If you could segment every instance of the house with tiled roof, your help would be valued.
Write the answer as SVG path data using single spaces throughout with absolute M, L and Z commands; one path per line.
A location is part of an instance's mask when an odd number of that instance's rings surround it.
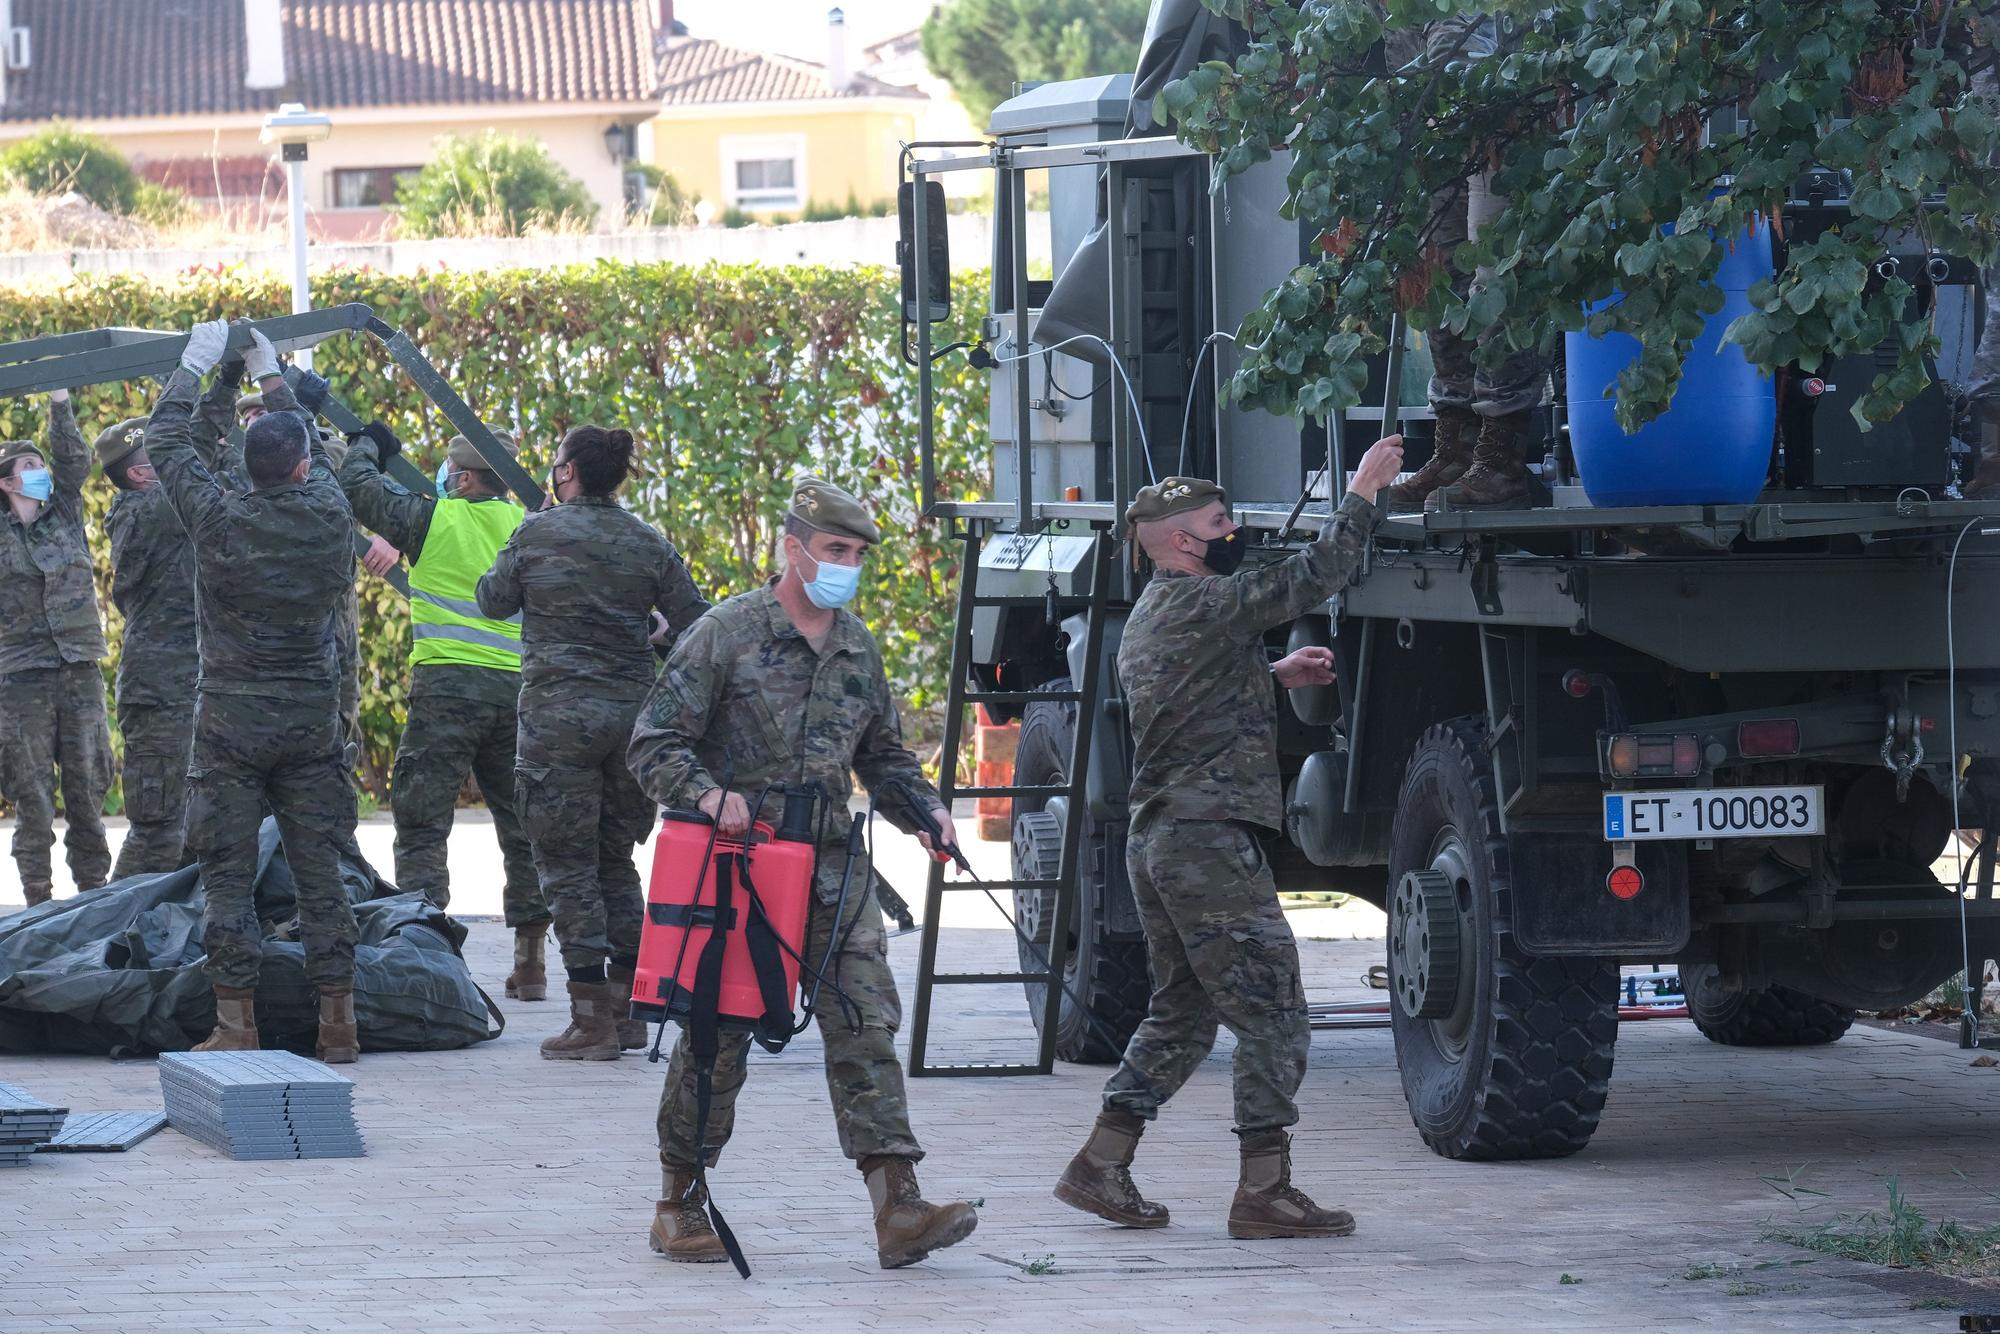
M 827 14 L 827 58 L 823 63 L 738 48 L 703 38 L 675 35 L 668 6 L 657 62 L 658 112 L 648 127 L 649 159 L 713 209 L 763 216 L 799 214 L 811 206 L 888 205 L 895 197 L 899 145 L 915 139 L 930 96 L 918 88 L 884 82 L 863 71 L 849 53 L 844 13 L 836 7 Z
M 672 0 L 0 0 L 7 49 L 0 77 L 0 145 L 62 120 L 112 141 L 147 175 L 223 208 L 284 207 L 282 174 L 274 168 L 275 150 L 258 142 L 262 120 L 282 103 L 296 102 L 333 117 L 331 138 L 312 147 L 305 185 L 314 233 L 343 238 L 379 234 L 398 178 L 427 162 L 439 136 L 494 129 L 540 140 L 587 187 L 609 221 L 621 215 L 631 166 L 647 147 L 640 127 L 656 113 L 658 62 L 672 46 Z

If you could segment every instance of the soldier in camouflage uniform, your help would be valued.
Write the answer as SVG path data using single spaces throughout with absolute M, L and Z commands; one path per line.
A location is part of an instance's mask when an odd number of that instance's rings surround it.
M 1170 478 L 1141 490 L 1125 517 L 1156 569 L 1127 620 L 1116 660 L 1135 749 L 1127 866 L 1147 944 L 1154 995 L 1105 1091 L 1097 1127 L 1055 1187 L 1059 1200 L 1128 1227 L 1165 1227 L 1168 1210 L 1141 1197 L 1128 1171 L 1142 1130 L 1206 1057 L 1222 1023 L 1235 1035 L 1234 1104 L 1242 1171 L 1228 1220 L 1231 1237 L 1340 1236 L 1354 1230 L 1351 1214 L 1320 1208 L 1290 1184 L 1289 1134 L 1311 1042 L 1296 947 L 1254 828 L 1282 828 L 1273 687 L 1330 683 L 1333 657 L 1325 648 L 1306 648 L 1270 666 L 1264 648 L 1265 633 L 1323 605 L 1352 572 L 1379 516 L 1366 498 L 1393 479 L 1401 465 L 1400 437 L 1391 437 L 1366 452 L 1350 491 L 1320 539 L 1283 561 L 1240 572 L 1243 530 L 1230 522 L 1221 488 L 1201 479 Z
M 2000 262 L 1981 275 L 1987 304 L 1983 332 L 1976 351 L 1971 382 L 1967 388 L 1973 444 L 1977 452 L 1977 470 L 1964 491 L 1967 499 L 1978 500 L 2000 499 Z M 1989 107 L 2000 94 L 2000 80 L 1991 64 L 1975 76 L 1974 89 L 1989 99 Z M 1981 53 L 1991 59 L 1993 52 L 1989 49 Z
M 1476 366 L 1475 352 L 1503 336 L 1510 320 L 1524 319 L 1517 311 L 1484 330 L 1455 331 L 1439 326 L 1427 332 L 1434 372 L 1427 391 L 1436 422 L 1433 457 L 1409 479 L 1391 488 L 1391 512 L 1417 512 L 1447 503 L 1454 509 L 1506 509 L 1526 507 L 1532 497 L 1526 462 L 1534 410 L 1542 403 L 1547 377 L 1547 361 L 1535 346 L 1513 351 L 1492 371 Z M 1394 31 L 1386 38 L 1386 60 L 1392 76 L 1423 78 L 1428 67 L 1493 57 L 1498 47 L 1493 18 L 1472 14 Z M 1436 218 L 1430 241 L 1448 257 L 1507 206 L 1507 197 L 1493 193 L 1484 174 L 1467 179 Z M 1453 264 L 1450 281 L 1461 290 L 1484 285 L 1486 274 L 1467 275 Z M 1381 0 L 1372 0 L 1379 16 Z
M 67 822 L 65 845 L 71 874 L 80 891 L 103 885 L 111 865 L 101 808 L 112 778 L 112 754 L 99 661 L 106 654 L 84 526 L 82 488 L 90 470 L 90 455 L 79 432 L 67 390 L 51 394 L 46 448 L 24 441 L 0 443 L 0 494 L 5 500 L 0 536 L 0 792 L 14 809 L 16 821 L 12 850 L 29 906 L 51 898 L 55 800 L 59 786 Z
M 270 413 L 245 432 L 242 461 L 247 493 L 226 485 L 196 454 L 192 416 L 201 378 L 221 360 L 230 334 L 225 321 L 195 325 L 182 358 L 145 428 L 146 451 L 196 553 L 200 667 L 187 815 L 187 843 L 201 863 L 206 896 L 206 968 L 217 997 L 218 1027 L 199 1050 L 251 1050 L 259 1046 L 254 1007 L 264 935 L 254 899 L 258 830 L 264 804 L 275 814 L 294 881 L 308 978 L 319 991 L 319 1059 L 347 1063 L 359 1055 L 352 995 L 355 924 L 339 868 L 339 842 L 352 829 L 352 801 L 342 766 L 333 628 L 337 606 L 352 583 L 352 515 L 321 442 L 277 375 L 276 355 L 259 334 L 243 357 L 250 374 L 262 381 Z
M 446 848 L 459 792 L 469 774 L 475 778 L 491 815 L 505 866 L 504 917 L 516 935 L 514 972 L 506 980 L 507 996 L 540 1001 L 547 994 L 543 946 L 551 918 L 537 878 L 530 844 L 516 816 L 514 772 L 521 656 L 519 622 L 479 618 L 474 589 L 526 513 L 464 436 L 453 437 L 447 450 L 450 497 L 411 493 L 389 480 L 381 470 L 403 447 L 385 425 L 373 423 L 352 440 L 338 477 L 360 523 L 389 539 L 411 562 L 413 649 L 407 723 L 397 748 L 391 795 L 396 831 L 396 879 L 401 889 L 421 891 L 442 908 L 450 903 Z M 516 449 L 511 435 L 497 434 L 511 454 Z
M 196 630 L 194 558 L 186 534 L 159 484 L 144 443 L 145 418 L 131 418 L 103 431 L 94 444 L 99 464 L 118 492 L 107 518 L 113 570 L 112 597 L 125 622 L 116 682 L 116 699 L 123 749 L 124 805 L 130 824 L 114 870 L 114 878 L 170 872 L 188 863 L 183 824 L 198 665 Z M 240 359 L 222 367 L 197 407 L 193 430 L 195 447 L 214 468 L 227 466 L 221 446 L 233 423 L 232 405 L 243 370 Z
M 522 520 L 476 588 L 477 612 L 493 622 L 519 617 L 522 664 L 514 786 L 516 804 L 560 944 L 572 1014 L 570 1026 L 540 1046 L 545 1059 L 610 1060 L 646 1044 L 645 1026 L 627 1015 L 645 906 L 633 850 L 653 826 L 655 811 L 626 766 L 625 745 L 656 670 L 649 634 L 655 609 L 677 635 L 708 609 L 675 548 L 655 529 L 620 506 L 614 495 L 631 470 L 635 444 L 629 431 L 581 425 L 566 434 L 551 470 L 549 495 L 560 503 Z
M 630 764 L 647 794 L 659 804 L 702 811 L 728 836 L 741 835 L 754 816 L 743 797 L 774 784 L 819 784 L 839 811 L 857 772 L 897 827 L 914 830 L 907 806 L 921 801 L 955 845 L 950 815 L 906 748 L 875 640 L 858 617 L 837 609 L 855 592 L 863 554 L 880 539 L 877 527 L 854 498 L 817 477 L 799 478 L 785 528 L 786 571 L 778 580 L 718 605 L 678 641 L 631 737 Z M 835 921 L 847 822 L 831 821 L 817 867 L 803 957 L 819 960 L 840 940 L 832 975 L 858 1011 L 854 1027 L 840 1013 L 819 1012 L 828 1086 L 842 1150 L 863 1171 L 874 1207 L 879 1261 L 885 1269 L 909 1264 L 972 1233 L 977 1217 L 969 1204 L 934 1206 L 922 1201 L 913 1168 L 923 1154 L 910 1127 L 903 1079 L 893 1045 L 902 1009 L 890 968 L 870 871 Z M 747 1035 L 726 1035 L 716 1064 L 705 1143 L 696 1144 L 697 1071 L 685 1028 L 674 1048 L 657 1118 L 664 1183 L 650 1237 L 655 1250 L 679 1261 L 719 1261 L 725 1254 L 701 1209 L 707 1196 L 697 1166 L 716 1162 L 733 1129 L 735 1102 L 746 1076 Z M 777 824 L 782 800 L 774 794 L 756 817 Z M 726 796 L 717 775 L 732 774 Z

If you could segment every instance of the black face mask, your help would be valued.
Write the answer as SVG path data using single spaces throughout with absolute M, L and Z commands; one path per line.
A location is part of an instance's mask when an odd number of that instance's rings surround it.
M 1202 558 L 1210 570 L 1221 576 L 1233 574 L 1241 565 L 1245 552 L 1240 528 L 1224 536 L 1208 540 L 1205 545 Z

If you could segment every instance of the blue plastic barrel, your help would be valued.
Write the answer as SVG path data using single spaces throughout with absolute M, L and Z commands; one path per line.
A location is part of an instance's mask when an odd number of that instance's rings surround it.
M 1639 340 L 1619 332 L 1596 339 L 1577 331 L 1566 336 L 1568 415 L 1573 455 L 1587 496 L 1597 507 L 1747 503 L 1758 497 L 1767 475 L 1778 409 L 1772 380 L 1749 363 L 1740 347 L 1720 342 L 1730 322 L 1750 311 L 1747 289 L 1773 271 L 1769 225 L 1759 223 L 1740 237 L 1721 263 L 1715 284 L 1726 294 L 1722 310 L 1710 318 L 1685 361 L 1682 380 L 1668 411 L 1628 436 L 1616 422 L 1614 400 L 1605 396 L 1622 370 L 1640 356 Z

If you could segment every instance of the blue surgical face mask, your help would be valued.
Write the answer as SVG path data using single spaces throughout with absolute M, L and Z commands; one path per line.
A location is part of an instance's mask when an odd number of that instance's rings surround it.
M 51 498 L 53 490 L 52 476 L 50 472 L 44 469 L 21 470 L 17 475 L 20 483 L 20 492 L 24 497 L 39 501 L 46 501 Z
M 818 572 L 809 580 L 805 580 L 801 571 L 803 587 L 810 601 L 817 607 L 827 610 L 838 609 L 850 601 L 857 593 L 860 581 L 860 567 L 815 560 Z
M 450 472 L 450 467 L 447 463 L 442 465 L 436 475 L 436 493 L 439 499 L 450 498 L 451 493 L 449 484 Z

